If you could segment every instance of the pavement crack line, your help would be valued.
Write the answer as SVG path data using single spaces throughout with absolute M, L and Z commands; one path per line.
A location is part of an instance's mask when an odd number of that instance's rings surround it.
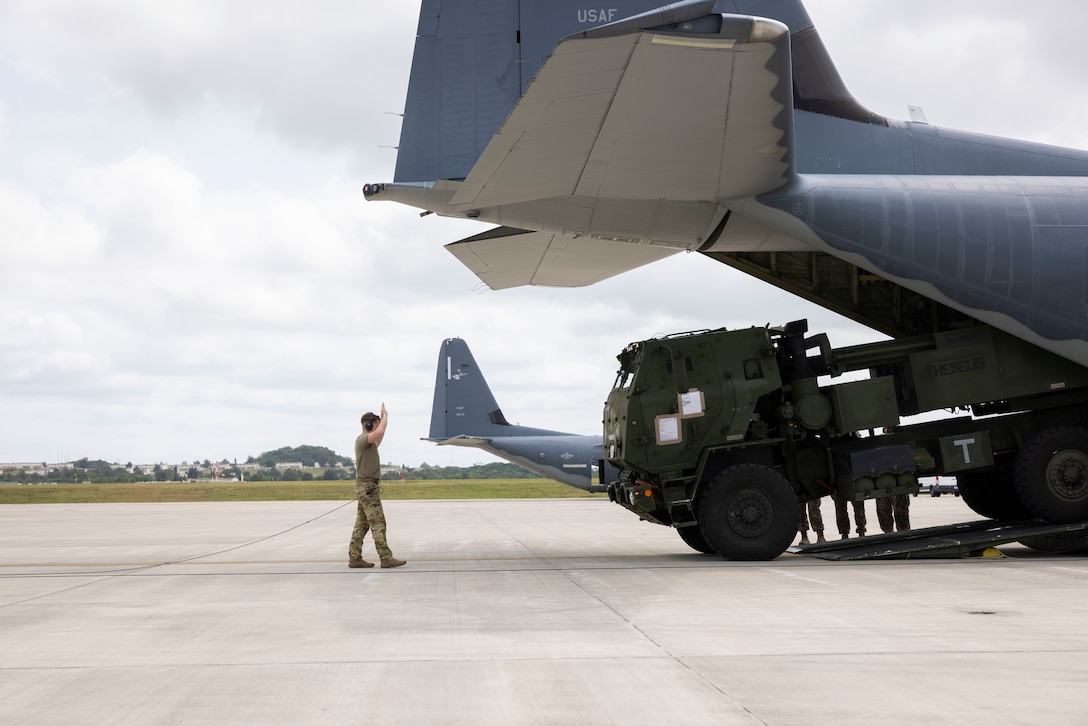
M 568 569 L 558 569 L 562 574 L 575 586 L 606 609 L 612 612 L 625 623 L 660 651 L 669 659 L 690 673 L 697 679 L 719 694 L 741 711 L 747 714 L 760 723 L 768 723 L 760 718 L 747 707 L 678 656 L 672 653 L 669 649 L 632 621 L 616 608 L 607 602 L 576 579 Z

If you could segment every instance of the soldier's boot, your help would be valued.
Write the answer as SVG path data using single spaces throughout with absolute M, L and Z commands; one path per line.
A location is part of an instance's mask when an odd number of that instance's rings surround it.
M 864 529 L 858 529 L 857 533 L 859 537 L 864 537 L 866 534 L 866 530 Z
M 369 562 L 360 558 L 358 559 L 349 559 L 349 568 L 371 568 L 375 566 L 373 562 Z
M 383 558 L 381 561 L 381 568 L 392 568 L 402 566 L 406 564 L 406 561 L 397 559 L 393 557 Z
M 841 535 L 841 540 L 845 540 L 849 539 L 849 535 L 848 533 L 844 533 L 842 534 Z
M 817 540 L 816 538 L 817 543 L 822 543 L 826 542 L 826 539 L 822 530 L 820 530 L 816 532 L 817 536 Z
M 801 538 L 799 544 L 804 545 L 810 544 L 807 532 L 801 532 Z

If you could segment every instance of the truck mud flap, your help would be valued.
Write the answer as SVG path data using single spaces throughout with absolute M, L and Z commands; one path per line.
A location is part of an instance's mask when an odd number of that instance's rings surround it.
M 1076 533 L 1088 531 L 1088 521 L 1068 524 L 1046 524 L 1037 520 L 1015 521 L 982 520 L 971 522 L 844 540 L 790 547 L 788 552 L 809 555 L 822 559 L 844 561 L 884 559 L 960 558 L 977 556 L 987 548 L 1033 537 Z

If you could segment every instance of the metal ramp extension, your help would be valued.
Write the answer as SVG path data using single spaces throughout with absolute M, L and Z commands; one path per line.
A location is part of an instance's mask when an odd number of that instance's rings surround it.
M 814 556 L 821 559 L 845 561 L 883 559 L 959 558 L 977 556 L 990 547 L 1035 537 L 1058 537 L 1058 543 L 1068 541 L 1062 536 L 1075 535 L 1068 538 L 1069 547 L 1047 547 L 1046 551 L 1080 550 L 1088 543 L 1088 521 L 1069 524 L 1046 524 L 1037 520 L 1015 521 L 983 520 L 838 541 L 789 547 L 789 552 Z

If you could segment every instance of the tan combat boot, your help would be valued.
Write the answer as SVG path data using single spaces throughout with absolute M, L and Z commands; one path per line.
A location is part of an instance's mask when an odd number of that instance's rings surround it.
M 349 568 L 370 568 L 374 567 L 374 563 L 366 561 L 367 560 L 359 559 L 349 559 Z
M 390 557 L 381 560 L 381 568 L 392 568 L 402 566 L 406 564 L 406 561 Z
M 826 542 L 826 540 L 824 534 L 822 530 L 818 531 L 817 532 L 817 543 L 822 543 Z

